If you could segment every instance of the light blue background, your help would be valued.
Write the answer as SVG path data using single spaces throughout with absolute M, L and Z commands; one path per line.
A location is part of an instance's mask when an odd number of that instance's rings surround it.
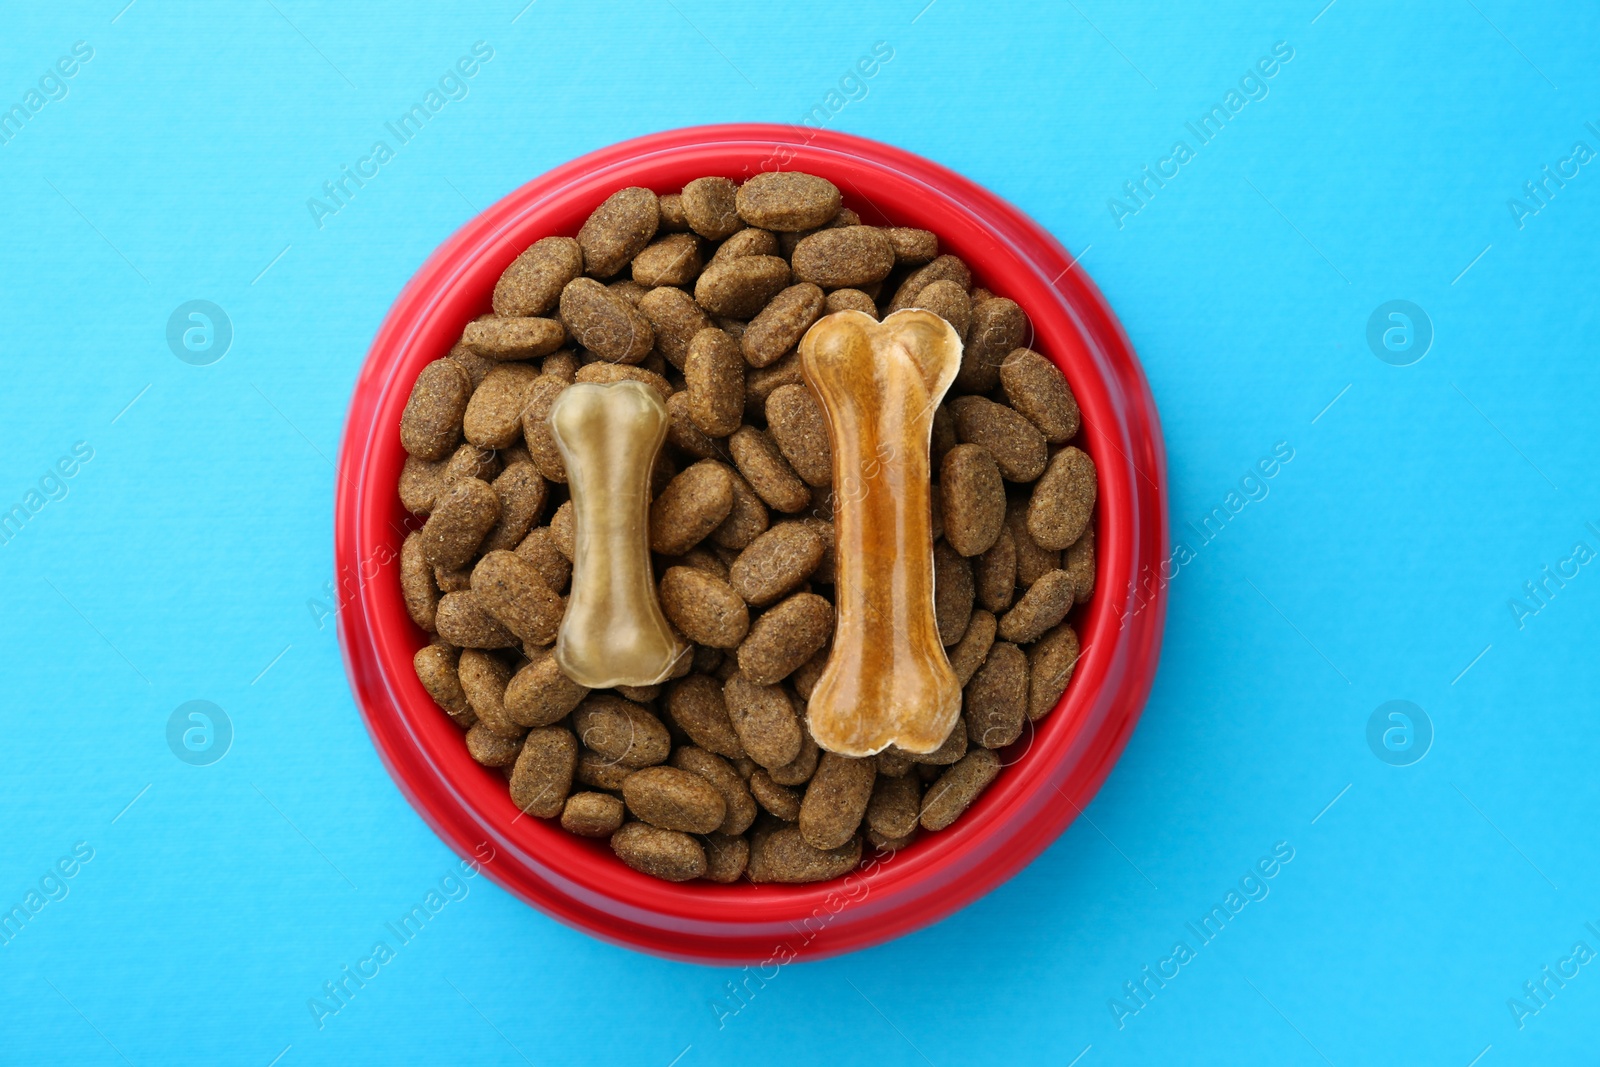
M 80 39 L 95 56 L 0 152 L 5 238 L 0 244 L 0 507 L 10 508 L 78 441 L 95 455 L 0 553 L 6 681 L 0 902 L 9 909 L 78 841 L 95 856 L 0 954 L 1 1059 L 93 1063 L 614 1062 L 1025 1063 L 1540 1064 L 1579 1062 L 1600 1039 L 1600 963 L 1590 963 L 1519 1029 L 1506 1002 L 1600 925 L 1596 701 L 1600 566 L 1591 563 L 1520 627 L 1507 602 L 1581 540 L 1598 550 L 1596 258 L 1600 162 L 1590 163 L 1519 229 L 1506 202 L 1581 139 L 1600 151 L 1599 19 L 1591 6 L 1492 0 L 1165 4 L 806 3 L 784 13 L 707 0 L 611 5 L 509 0 L 457 15 L 436 4 L 106 2 L 10 5 L 1 19 L 0 103 L 9 108 Z M 1164 659 L 1144 720 L 1089 814 L 1015 880 L 935 928 L 839 960 L 787 967 L 719 1027 L 716 1004 L 736 972 L 658 961 L 557 926 L 480 878 L 320 1031 L 306 1005 L 457 862 L 401 798 L 376 757 L 351 701 L 331 620 L 317 621 L 330 579 L 334 459 L 351 386 L 385 309 L 426 255 L 475 212 L 547 168 L 623 137 L 730 119 L 798 122 L 878 40 L 895 55 L 827 124 L 925 153 L 1017 202 L 1083 258 L 1139 350 L 1164 417 L 1175 533 L 1182 539 L 1280 441 L 1295 457 L 1173 580 Z M 319 230 L 305 203 L 480 39 L 495 50 L 469 88 Z M 1279 40 L 1295 58 L 1121 230 L 1106 202 L 1169 146 Z M 1269 887 L 1119 1030 L 1108 1004 L 1281 840 L 1295 851 Z M 1403 769 L 1380 762 L 1365 740 L 1368 715 L 1393 698 L 1424 708 L 1437 736 L 1424 760 Z M 219 303 L 235 329 L 226 358 L 203 368 L 176 359 L 164 339 L 169 314 L 191 298 Z M 168 715 L 194 698 L 224 707 L 236 736 L 221 763 L 189 767 L 166 746 Z M 1424 307 L 1436 334 L 1424 360 L 1396 368 L 1367 348 L 1367 316 L 1392 298 Z

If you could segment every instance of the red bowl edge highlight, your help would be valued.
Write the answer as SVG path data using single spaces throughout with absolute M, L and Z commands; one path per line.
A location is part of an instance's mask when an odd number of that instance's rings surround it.
M 619 143 L 574 160 L 532 180 L 468 222 L 429 257 L 386 315 L 355 386 L 340 449 L 334 527 L 339 633 L 354 694 L 374 744 L 400 790 L 440 837 L 504 888 L 553 917 L 608 942 L 681 960 L 717 964 L 757 964 L 827 956 L 878 944 L 939 920 L 1004 882 L 1049 845 L 1093 798 L 1130 736 L 1154 679 L 1165 613 L 1164 563 L 1168 554 L 1164 452 L 1155 403 L 1128 339 L 1093 283 L 1053 237 L 1011 205 L 954 172 L 903 150 L 845 134 L 779 125 L 731 124 L 669 131 Z M 448 353 L 467 321 L 487 311 L 494 282 L 520 251 L 541 236 L 573 234 L 596 205 L 618 188 L 639 184 L 665 193 L 708 173 L 736 179 L 774 169 L 809 171 L 832 180 L 866 222 L 927 228 L 973 268 L 974 282 L 1019 302 L 1031 319 L 1035 347 L 1063 367 L 1083 412 L 1083 428 L 1074 443 L 1092 455 L 1099 474 L 1095 596 L 1074 621 L 1084 651 L 1060 705 L 1009 750 L 999 779 L 953 826 L 892 855 L 867 857 L 862 869 L 842 879 L 809 885 L 666 883 L 631 870 L 612 855 L 606 842 L 582 839 L 514 808 L 503 776 L 470 760 L 458 729 L 423 691 L 410 662 L 426 636 L 408 620 L 394 568 L 407 517 L 395 490 L 405 455 L 398 439 L 398 419 L 421 366 Z

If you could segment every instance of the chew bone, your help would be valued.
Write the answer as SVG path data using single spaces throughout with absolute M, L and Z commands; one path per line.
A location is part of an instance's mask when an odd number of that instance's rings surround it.
M 570 679 L 594 690 L 620 685 L 649 686 L 665 680 L 688 649 L 667 624 L 656 595 L 647 540 L 651 469 L 667 430 L 668 414 L 656 391 L 634 380 L 608 384 L 578 383 L 565 389 L 550 408 L 549 425 L 566 467 L 574 513 L 575 545 L 570 595 L 555 647 L 556 662 Z
M 826 316 L 813 325 L 798 347 L 803 373 L 821 403 L 832 443 L 836 558 L 836 629 L 831 655 L 808 703 L 810 733 L 823 749 L 849 756 L 867 756 L 894 744 L 913 754 L 937 750 L 958 720 L 962 690 L 942 647 L 935 620 L 930 491 L 930 444 L 933 414 L 959 369 L 962 346 L 957 332 L 941 318 L 925 310 L 902 310 L 878 323 L 861 311 L 843 311 Z

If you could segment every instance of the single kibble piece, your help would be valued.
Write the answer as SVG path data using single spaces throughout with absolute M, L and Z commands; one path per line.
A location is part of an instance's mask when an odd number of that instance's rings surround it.
M 757 832 L 752 836 L 747 874 L 752 882 L 803 883 L 822 881 L 843 876 L 856 868 L 860 861 L 862 845 L 858 836 L 835 849 L 819 850 L 805 841 L 798 826 L 791 825 L 774 830 Z
M 842 199 L 839 189 L 826 179 L 798 172 L 764 172 L 754 176 L 738 188 L 735 204 L 739 215 L 748 225 L 778 232 L 795 232 L 817 228 L 829 222 L 840 210 Z
M 493 360 L 525 360 L 541 357 L 557 350 L 565 340 L 565 331 L 560 322 L 548 318 L 487 316 L 468 325 L 463 332 L 463 343 L 476 354 Z
M 845 845 L 856 833 L 871 798 L 876 772 L 875 760 L 871 757 L 855 758 L 824 752 L 805 792 L 798 823 L 802 835 L 808 844 L 822 851 Z
M 671 567 L 663 574 L 659 588 L 660 602 L 669 621 L 689 640 L 697 644 L 715 648 L 737 648 L 744 639 L 750 628 L 749 612 L 745 602 L 729 583 L 705 571 L 691 567 Z
M 967 557 L 980 555 L 992 546 L 1004 527 L 1007 501 L 1002 476 L 994 458 L 980 445 L 962 444 L 947 453 L 941 466 L 940 479 L 944 536 L 953 549 Z
M 780 254 L 780 245 L 776 235 L 769 231 L 757 228 L 747 227 L 734 233 L 719 245 L 712 257 L 712 261 L 720 261 L 750 255 L 776 256 Z
M 690 228 L 684 211 L 681 194 L 666 194 L 658 197 L 658 209 L 660 217 L 659 231 L 664 232 L 684 232 Z
M 495 360 L 479 355 L 463 344 L 457 343 L 446 357 L 462 366 L 467 372 L 473 388 L 477 387 L 489 370 L 496 364 Z
M 734 836 L 722 833 L 715 833 L 701 837 L 701 841 L 706 857 L 706 869 L 702 877 L 710 881 L 727 884 L 737 882 L 745 873 L 749 852 L 749 842 L 742 836 Z
M 739 550 L 749 545 L 756 537 L 769 528 L 770 518 L 766 506 L 744 478 L 731 471 L 732 505 L 726 519 L 710 534 L 710 541 L 722 548 Z
M 585 748 L 618 765 L 634 768 L 652 766 L 666 761 L 672 741 L 666 727 L 644 707 L 616 696 L 593 694 L 584 700 L 571 715 L 572 728 Z
M 750 826 L 757 816 L 757 805 L 740 773 L 724 758 L 691 745 L 684 745 L 675 749 L 671 758 L 672 767 L 708 782 L 722 798 L 725 813 L 722 822 L 713 832 L 729 835 L 743 834 Z
M 691 340 L 683 368 L 687 392 L 690 417 L 701 431 L 713 438 L 727 437 L 740 427 L 745 401 L 745 362 L 738 343 L 721 329 L 711 328 L 701 331 Z
M 740 345 L 745 358 L 752 367 L 761 368 L 771 366 L 796 346 L 805 333 L 821 314 L 826 302 L 822 289 L 808 280 L 783 289 L 751 320 L 740 339 Z
M 1010 405 L 1030 420 L 1050 444 L 1062 444 L 1077 434 L 1080 423 L 1080 411 L 1074 395 L 1060 369 L 1053 362 L 1036 352 L 1019 346 L 1007 356 L 999 371 L 1000 381 Z
M 791 522 L 781 523 L 757 537 L 735 560 L 728 570 L 728 583 L 743 600 L 752 606 L 765 607 L 793 590 L 814 573 L 820 564 L 827 546 L 815 523 Z
M 583 254 L 585 272 L 593 278 L 608 278 L 618 273 L 630 260 L 647 246 L 657 231 L 660 219 L 656 195 L 647 188 L 629 187 L 618 191 L 606 199 L 585 222 L 578 232 L 577 240 Z
M 1095 537 L 1092 521 L 1077 541 L 1065 551 L 1064 567 L 1072 578 L 1075 604 L 1087 603 L 1093 594 L 1095 581 Z
M 583 272 L 583 260 L 579 243 L 572 238 L 551 236 L 539 240 L 518 256 L 499 278 L 494 290 L 492 302 L 496 315 L 525 317 L 545 315 L 554 308 L 565 285 Z
M 616 762 L 595 752 L 580 750 L 575 773 L 575 781 L 593 789 L 602 790 L 620 796 L 623 783 L 634 769 Z
M 619 685 L 653 685 L 666 679 L 691 650 L 671 631 L 657 599 L 648 545 L 650 471 L 665 435 L 667 410 L 657 394 L 637 382 L 622 382 L 605 386 L 578 383 L 566 389 L 551 410 L 551 428 L 567 468 L 572 497 L 576 549 L 571 593 L 556 645 L 556 659 L 571 679 L 594 689 Z
M 727 178 L 713 176 L 696 179 L 683 186 L 681 205 L 687 226 L 701 236 L 711 240 L 721 240 L 735 233 L 743 224 L 738 215 L 736 201 L 738 186 Z
M 801 363 L 828 421 L 834 461 L 837 629 L 828 666 L 807 705 L 810 731 L 824 749 L 843 755 L 867 756 L 895 744 L 908 751 L 928 752 L 943 743 L 959 713 L 960 690 L 942 647 L 935 600 L 937 585 L 932 548 L 929 449 L 933 412 L 953 381 L 960 359 L 960 340 L 949 325 L 926 311 L 908 311 L 877 323 L 859 312 L 840 312 L 819 322 L 801 342 Z
M 402 415 L 400 425 L 401 443 L 409 455 L 424 460 L 442 459 L 455 448 L 461 437 L 462 421 L 473 388 L 469 374 L 461 364 L 448 358 L 430 362 L 418 376 Z
M 766 768 L 782 767 L 795 759 L 801 752 L 803 729 L 791 700 L 780 686 L 754 684 L 741 673 L 734 673 L 724 685 L 724 696 L 730 721 L 747 755 L 757 763 Z
M 504 692 L 512 670 L 502 659 L 483 650 L 464 649 L 458 664 L 458 674 L 463 691 L 481 724 L 490 730 L 503 736 L 520 739 L 527 730 L 512 720 L 504 706 Z
M 643 822 L 631 822 L 621 827 L 611 838 L 611 846 L 616 855 L 631 868 L 660 879 L 677 882 L 701 877 L 707 870 L 706 855 L 700 843 L 687 833 L 659 828 Z
M 712 262 L 700 274 L 695 284 L 694 299 L 701 307 L 711 314 L 743 319 L 752 317 L 789 284 L 792 276 L 788 262 L 777 256 L 750 255 Z
M 922 828 L 931 831 L 942 830 L 955 821 L 997 777 L 1001 766 L 999 753 L 985 747 L 971 750 L 937 779 L 928 789 L 924 797 L 920 821 Z
M 964 697 L 964 712 L 971 742 L 983 748 L 998 749 L 1017 741 L 1027 715 L 1029 675 L 1027 657 L 1015 644 L 1002 641 L 993 645 L 986 660 L 966 686 Z
M 436 643 L 424 646 L 414 654 L 413 664 L 419 680 L 430 696 L 458 725 L 469 727 L 476 721 L 476 714 L 472 710 L 460 682 L 457 670 L 459 653 L 446 645 Z
M 920 814 L 921 796 L 920 780 L 914 775 L 903 773 L 895 777 L 889 777 L 881 773 L 884 756 L 879 756 L 880 773 L 876 780 L 865 816 L 869 829 L 887 838 L 903 838 L 916 830 Z
M 567 678 L 550 652 L 537 652 L 531 660 L 513 675 L 506 687 L 503 700 L 507 713 L 513 722 L 526 727 L 543 727 L 559 722 L 574 710 L 589 693 L 589 689 Z
M 560 307 L 562 317 L 578 342 L 604 361 L 638 364 L 651 350 L 654 343 L 654 331 L 649 318 L 627 299 L 591 278 L 576 278 L 561 292 Z
M 663 286 L 652 290 L 640 299 L 637 309 L 652 325 L 657 349 L 668 362 L 680 369 L 684 366 L 689 343 L 698 332 L 714 325 L 690 294 L 680 288 Z
M 801 808 L 801 795 L 796 789 L 776 783 L 765 769 L 757 769 L 752 774 L 748 783 L 752 795 L 761 809 L 786 822 L 792 822 L 798 819 Z
M 734 485 L 728 467 L 715 461 L 704 459 L 676 475 L 649 508 L 649 548 L 664 555 L 681 555 L 713 532 L 729 515 L 734 505 Z
M 507 767 L 515 763 L 523 745 L 522 737 L 510 738 L 489 729 L 485 723 L 479 722 L 467 730 L 465 742 L 469 755 L 481 765 L 488 767 Z
M 883 230 L 893 250 L 896 264 L 902 266 L 918 266 L 928 263 L 938 255 L 938 240 L 935 234 L 927 230 L 899 227 L 890 227 Z
M 576 556 L 575 534 L 572 502 L 570 499 L 558 508 L 553 514 L 548 528 L 551 540 L 557 551 L 571 562 Z
M 1028 508 L 1027 526 L 1034 539 L 1047 550 L 1067 549 L 1078 540 L 1088 526 L 1097 496 L 1096 468 L 1092 459 L 1076 447 L 1068 446 L 1055 456 L 1035 486 Z
M 440 592 L 433 577 L 433 568 L 424 555 L 420 531 L 412 531 L 403 542 L 400 557 L 400 578 L 402 591 L 408 614 L 417 626 L 432 633 L 436 628 L 436 615 Z
M 739 670 L 749 682 L 756 685 L 773 685 L 786 677 L 823 647 L 834 628 L 834 608 L 823 598 L 813 593 L 797 593 L 769 609 L 754 622 L 747 637 L 738 649 Z
M 552 590 L 563 594 L 568 589 L 571 575 L 571 563 L 556 546 L 552 528 L 547 526 L 534 528 L 513 551 L 532 564 Z
M 1043 549 L 1034 539 L 1028 528 L 1028 501 L 1025 497 L 1008 501 L 1007 524 L 1012 535 L 1016 551 L 1017 583 L 1024 588 L 1032 585 L 1042 575 L 1059 568 L 1061 564 L 1061 552 Z
M 823 229 L 801 239 L 794 249 L 792 259 L 794 274 L 802 280 L 814 283 L 825 289 L 855 288 L 882 281 L 895 266 L 895 253 L 889 238 L 881 228 L 860 225 Z
M 980 609 L 973 612 L 963 637 L 948 650 L 949 659 L 959 681 L 965 687 L 987 657 L 997 635 L 997 619 L 990 611 Z
M 1011 606 L 1014 601 L 1017 581 L 1017 548 L 1010 524 L 1004 523 L 993 545 L 975 559 L 973 568 L 976 599 L 981 606 L 991 612 L 1000 612 Z
M 935 611 L 938 638 L 943 646 L 955 645 L 964 634 L 969 622 L 975 597 L 974 580 L 970 561 L 959 554 L 944 541 L 935 545 L 933 558 Z
M 667 399 L 668 418 L 667 440 L 669 444 L 698 459 L 709 459 L 719 456 L 722 450 L 720 442 L 704 433 L 695 422 L 690 412 L 688 390 L 680 390 Z
M 810 505 L 810 490 L 790 466 L 769 434 L 750 426 L 742 426 L 728 438 L 729 451 L 739 472 L 766 504 L 780 511 L 793 513 L 805 510 Z
M 499 501 L 492 488 L 480 479 L 466 478 L 453 485 L 442 494 L 421 531 L 423 556 L 431 565 L 449 570 L 461 569 L 472 561 L 480 543 L 499 518 Z
M 463 418 L 464 435 L 471 444 L 484 449 L 506 449 L 521 437 L 521 418 L 532 384 L 541 376 L 533 366 L 523 363 L 507 363 L 492 368 L 470 399 Z
M 962 370 L 957 379 L 957 387 L 971 393 L 989 393 L 1001 382 L 1003 362 L 1027 339 L 1027 318 L 1015 302 L 1004 298 L 992 298 L 973 302 Z
M 510 790 L 512 802 L 524 812 L 542 818 L 553 818 L 561 814 L 571 788 L 578 755 L 578 743 L 571 731 L 558 725 L 529 731 L 525 739 L 511 775 Z
M 560 821 L 562 828 L 579 836 L 590 837 L 609 837 L 621 826 L 625 816 L 624 803 L 619 799 L 606 793 L 590 792 L 575 793 L 567 799 L 562 810 Z
M 1057 569 L 1041 576 L 999 621 L 999 633 L 1004 640 L 1028 644 L 1038 639 L 1048 630 L 1062 621 L 1073 604 L 1073 581 L 1067 571 Z
M 721 826 L 725 816 L 725 804 L 721 795 L 711 783 L 695 774 L 665 766 L 655 766 L 636 771 L 623 782 L 623 798 L 629 810 L 635 817 L 660 828 L 695 833 L 709 833 Z
M 803 729 L 800 752 L 795 759 L 786 764 L 768 769 L 768 773 L 773 782 L 782 785 L 799 785 L 809 781 L 814 774 L 819 761 L 821 750 L 808 731 Z
M 925 287 L 937 281 L 946 280 L 955 281 L 964 290 L 969 288 L 971 283 L 970 270 L 962 260 L 952 255 L 941 255 L 925 265 L 916 269 L 904 278 L 889 304 L 888 311 L 892 313 L 915 305 L 916 298 Z
M 553 482 L 564 484 L 567 480 L 565 465 L 550 429 L 549 414 L 556 400 L 571 383 L 543 373 L 529 385 L 522 414 L 523 437 L 530 461 L 543 477 Z
M 634 381 L 651 388 L 665 403 L 673 391 L 672 385 L 660 374 L 641 366 L 626 365 L 595 361 L 581 367 L 575 374 L 575 383 L 612 384 L 622 381 Z
M 494 649 L 515 647 L 520 643 L 518 638 L 483 607 L 474 593 L 469 591 L 446 593 L 440 598 L 436 614 L 436 626 L 440 638 L 460 648 Z
M 471 589 L 485 609 L 527 645 L 547 645 L 556 639 L 566 605 L 562 598 L 550 588 L 531 564 L 511 551 L 499 550 L 484 555 L 471 572 Z
M 745 758 L 746 752 L 730 718 L 722 684 L 704 674 L 692 674 L 673 685 L 667 692 L 666 708 L 669 718 L 694 744 L 707 751 L 731 759 Z
M 923 287 L 913 305 L 933 312 L 950 323 L 964 341 L 970 325 L 971 310 L 970 301 L 965 288 L 954 281 L 942 280 Z
M 702 266 L 698 240 L 693 234 L 669 234 L 653 242 L 637 255 L 632 262 L 633 281 L 647 289 L 663 285 L 682 286 L 692 282 L 698 275 Z
M 531 463 L 525 460 L 508 464 L 502 472 L 491 484 L 499 501 L 499 518 L 482 543 L 481 550 L 486 552 L 504 549 L 515 549 L 524 541 L 531 526 L 541 515 L 547 499 L 548 485 Z
M 846 288 L 833 290 L 826 295 L 823 310 L 826 315 L 839 311 L 850 310 L 862 312 L 875 320 L 879 318 L 878 308 L 873 298 L 867 293 L 859 289 Z
M 1033 482 L 1045 471 L 1049 452 L 1042 434 L 1023 416 L 1010 408 L 979 396 L 963 396 L 952 402 L 951 407 L 959 439 L 963 442 L 981 445 L 992 455 L 1004 479 L 1015 482 Z
M 766 398 L 765 409 L 770 434 L 785 458 L 798 476 L 811 487 L 828 487 L 832 480 L 831 447 L 826 419 L 809 388 L 802 383 L 778 387 Z
M 1080 652 L 1078 636 L 1071 626 L 1063 623 L 1044 635 L 1029 649 L 1030 687 L 1028 702 L 1028 713 L 1031 720 L 1037 721 L 1053 710 L 1063 695 L 1075 669 Z

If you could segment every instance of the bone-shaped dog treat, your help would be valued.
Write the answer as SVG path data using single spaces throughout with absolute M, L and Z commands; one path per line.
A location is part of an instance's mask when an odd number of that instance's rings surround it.
M 573 507 L 575 539 L 571 590 L 554 653 L 557 664 L 570 679 L 593 690 L 622 685 L 649 686 L 665 680 L 690 649 L 676 636 L 664 617 L 655 589 L 647 536 L 651 469 L 665 436 L 669 416 L 657 392 L 637 381 L 622 381 L 609 384 L 579 383 L 566 388 L 552 405 L 548 422 L 566 468 Z
M 810 733 L 823 749 L 849 756 L 867 756 L 893 744 L 913 754 L 933 752 L 945 741 L 960 714 L 961 688 L 942 647 L 935 620 L 930 493 L 930 445 L 933 413 L 959 370 L 962 345 L 956 330 L 930 311 L 902 309 L 879 323 L 861 311 L 843 311 L 826 316 L 812 326 L 798 346 L 803 374 L 821 403 L 832 443 L 836 569 L 836 629 L 830 658 L 808 701 Z

